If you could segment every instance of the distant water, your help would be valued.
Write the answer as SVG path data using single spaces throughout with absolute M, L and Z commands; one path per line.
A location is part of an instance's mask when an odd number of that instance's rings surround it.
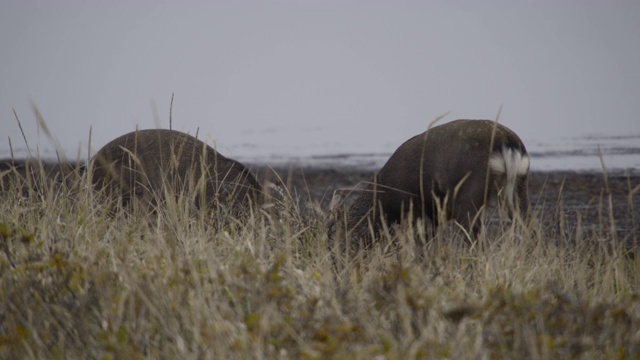
M 589 135 L 578 137 L 561 137 L 538 141 L 534 140 L 524 140 L 531 159 L 531 171 L 592 171 L 601 172 L 604 165 L 608 171 L 640 174 L 640 134 L 628 135 L 609 136 L 601 135 Z M 394 145 L 387 144 L 384 151 L 362 151 L 350 145 L 342 147 L 338 144 L 327 144 L 326 149 L 316 149 L 316 153 L 310 154 L 302 150 L 298 155 L 291 156 L 284 153 L 275 153 L 265 156 L 240 156 L 242 160 L 251 163 L 269 163 L 273 165 L 280 165 L 293 162 L 302 165 L 328 167 L 355 167 L 374 170 L 383 166 L 390 156 L 400 144 Z
M 304 166 L 329 167 L 345 167 L 376 170 L 383 166 L 389 157 L 402 142 L 393 140 L 375 147 L 377 151 L 371 151 L 372 145 L 337 140 L 332 142 L 312 141 L 308 139 L 323 139 L 332 138 L 319 129 L 315 129 L 304 137 L 291 137 L 289 133 L 283 136 L 299 141 L 276 142 L 263 134 L 245 134 L 242 142 L 221 145 L 215 144 L 221 152 L 242 162 L 275 166 L 294 164 Z M 531 171 L 602 171 L 602 161 L 608 171 L 640 174 L 640 134 L 614 135 L 589 135 L 577 137 L 564 137 L 550 138 L 543 140 L 523 139 L 531 157 Z M 57 157 L 54 150 L 43 146 L 40 150 L 41 158 L 54 161 Z M 7 143 L 0 143 L 0 158 L 9 158 L 11 154 Z M 25 148 L 13 145 L 14 157 L 25 157 L 28 152 Z M 73 161 L 77 158 L 86 160 L 86 154 L 78 156 L 76 152 L 65 149 L 67 158 Z M 36 149 L 31 149 L 32 155 Z
M 640 134 L 611 136 L 591 135 L 581 137 L 552 139 L 547 141 L 532 141 L 527 144 L 529 153 L 531 157 L 531 170 L 547 171 L 558 170 L 593 171 L 601 171 L 603 163 L 606 168 L 611 171 L 627 171 L 631 173 L 640 173 Z

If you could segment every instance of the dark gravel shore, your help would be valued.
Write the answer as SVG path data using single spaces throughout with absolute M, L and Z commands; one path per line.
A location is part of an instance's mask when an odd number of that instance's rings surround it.
M 603 173 L 585 172 L 558 171 L 556 172 L 530 172 L 529 187 L 530 200 L 534 211 L 538 212 L 542 221 L 563 234 L 561 238 L 570 241 L 578 229 L 584 234 L 596 233 L 599 238 L 608 239 L 614 232 L 619 239 L 632 246 L 640 242 L 640 176 L 638 172 L 630 173 L 612 172 L 605 177 Z M 302 203 L 309 201 L 318 202 L 325 210 L 330 203 L 334 190 L 352 188 L 364 181 L 369 181 L 375 173 L 371 170 L 348 169 L 339 167 L 327 168 L 294 166 L 273 168 L 293 194 L 297 195 Z M 264 177 L 265 168 L 254 167 Z
M 571 241 L 577 231 L 587 234 L 595 233 L 597 238 L 610 239 L 612 234 L 632 247 L 640 243 L 640 172 L 612 172 L 606 176 L 601 172 L 582 172 L 559 171 L 555 172 L 530 172 L 529 189 L 530 199 L 533 210 L 539 214 L 539 218 L 552 229 L 556 229 L 563 236 L 555 237 Z M 323 209 L 327 209 L 335 190 L 352 188 L 363 182 L 369 181 L 374 174 L 373 170 L 342 167 L 312 167 L 296 165 L 290 167 L 280 166 L 273 169 L 290 191 L 298 200 L 303 209 L 309 202 L 318 203 Z M 7 185 L 12 171 L 7 170 L 16 165 L 20 173 L 25 161 L 1 160 L 0 159 L 0 174 L 4 174 L 1 184 Z M 50 178 L 61 179 L 60 172 L 68 173 L 73 166 L 45 163 L 43 168 Z M 263 166 L 255 165 L 251 169 L 261 178 L 273 177 L 271 170 Z

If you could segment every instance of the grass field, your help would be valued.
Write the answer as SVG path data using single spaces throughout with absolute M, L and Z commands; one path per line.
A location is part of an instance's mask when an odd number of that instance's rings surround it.
M 401 359 L 424 358 L 474 359 L 640 359 L 640 260 L 633 255 L 638 251 L 638 177 L 609 179 L 599 173 L 597 183 L 579 175 L 548 179 L 532 176 L 531 197 L 534 213 L 531 223 L 494 226 L 474 241 L 467 240 L 452 226 L 443 228 L 434 238 L 427 238 L 422 230 L 401 226 L 381 236 L 380 242 L 341 268 L 334 268 L 328 247 L 323 195 L 328 183 L 352 186 L 360 174 L 306 171 L 307 177 L 282 175 L 292 189 L 281 205 L 255 207 L 247 218 L 211 218 L 182 201 L 166 203 L 154 214 L 127 214 L 98 199 L 84 179 L 72 187 L 54 183 L 36 167 L 35 183 L 7 167 L 1 171 L 0 235 L 0 358 L 156 358 Z

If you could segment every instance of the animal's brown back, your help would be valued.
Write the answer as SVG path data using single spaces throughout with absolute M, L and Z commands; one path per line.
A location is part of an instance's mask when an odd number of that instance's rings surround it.
M 155 199 L 162 198 L 167 190 L 174 193 L 197 190 L 206 198 L 208 205 L 231 204 L 250 198 L 256 198 L 261 186 L 251 172 L 241 163 L 225 157 L 203 142 L 190 135 L 173 130 L 159 129 L 151 129 L 132 132 L 119 137 L 107 144 L 93 157 L 93 183 L 101 187 L 106 187 L 109 193 L 118 192 L 126 203 L 134 197 L 148 199 L 155 203 Z
M 407 203 L 410 198 L 418 199 L 423 198 L 428 205 L 432 203 L 431 195 L 444 196 L 449 192 L 453 193 L 454 187 L 466 178 L 462 186 L 471 186 L 476 183 L 485 188 L 489 157 L 506 147 L 519 150 L 521 154 L 526 155 L 526 149 L 516 134 L 506 127 L 489 120 L 457 120 L 430 129 L 409 139 L 397 149 L 377 175 L 376 182 L 385 188 L 380 190 L 383 202 L 386 194 L 390 195 L 389 206 L 399 212 L 400 201 Z

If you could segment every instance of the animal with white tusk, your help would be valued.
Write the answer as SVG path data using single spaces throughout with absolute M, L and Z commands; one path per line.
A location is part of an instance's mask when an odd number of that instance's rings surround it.
M 411 212 L 413 217 L 428 220 L 435 228 L 441 220 L 454 220 L 475 235 L 480 229 L 480 216 L 485 207 L 504 206 L 512 218 L 516 215 L 526 216 L 529 208 L 528 193 L 529 158 L 523 142 L 513 131 L 493 121 L 485 120 L 458 120 L 433 127 L 423 133 L 413 137 L 401 145 L 350 206 L 334 210 L 329 230 L 330 245 L 338 241 L 346 242 L 357 248 L 362 241 L 368 246 L 373 236 L 382 228 L 383 220 L 388 225 L 398 222 Z

